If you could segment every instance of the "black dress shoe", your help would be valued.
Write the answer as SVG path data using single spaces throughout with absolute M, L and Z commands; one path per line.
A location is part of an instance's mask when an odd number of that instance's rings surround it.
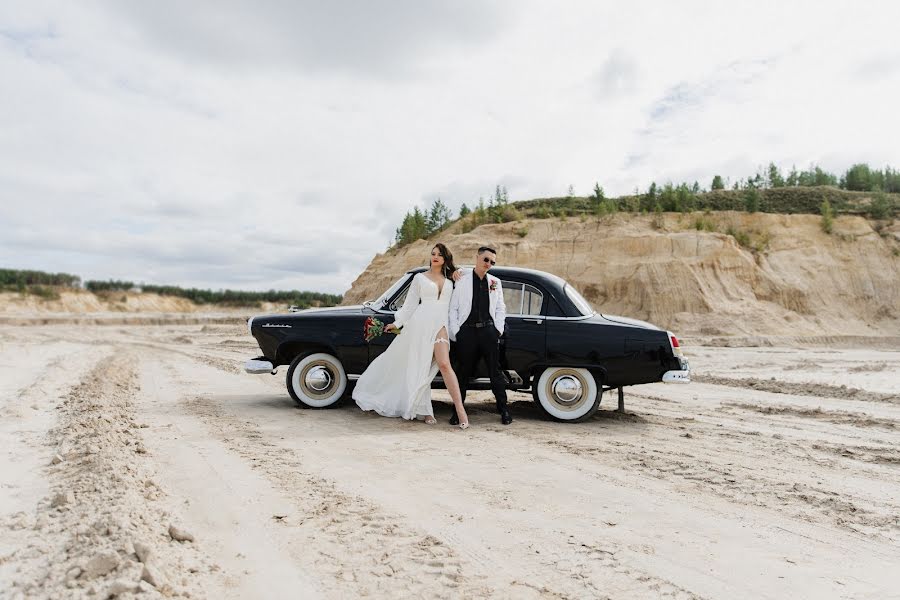
M 449 421 L 449 424 L 454 426 L 459 424 L 459 418 L 456 412 L 453 412 L 453 413 Z
M 501 414 L 501 422 L 503 425 L 507 425 L 511 423 L 512 423 L 513 419 L 509 412 L 505 409 Z

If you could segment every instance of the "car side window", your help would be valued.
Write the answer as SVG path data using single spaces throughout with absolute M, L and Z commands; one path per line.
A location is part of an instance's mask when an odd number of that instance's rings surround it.
M 512 281 L 501 281 L 502 285 L 507 315 L 540 315 L 543 307 L 543 294 L 535 287 L 531 285 Z
M 541 315 L 543 307 L 543 294 L 535 287 L 527 284 L 524 286 L 523 309 L 523 314 L 528 315 Z

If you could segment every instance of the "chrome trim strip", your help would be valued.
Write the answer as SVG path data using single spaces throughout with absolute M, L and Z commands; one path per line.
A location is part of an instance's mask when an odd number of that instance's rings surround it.
M 507 319 L 513 318 L 530 319 L 553 320 L 567 320 L 576 321 L 589 319 L 597 314 L 595 312 L 594 314 L 586 316 L 567 317 L 535 315 L 521 315 L 515 314 L 506 316 Z

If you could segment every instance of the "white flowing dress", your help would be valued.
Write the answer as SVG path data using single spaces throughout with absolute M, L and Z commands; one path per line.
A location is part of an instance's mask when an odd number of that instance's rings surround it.
M 447 328 L 450 299 L 452 292 L 452 281 L 444 280 L 442 289 L 424 274 L 420 273 L 414 276 L 404 303 L 396 315 L 394 323 L 403 330 L 383 353 L 374 360 L 358 379 L 352 395 L 358 406 L 365 411 L 374 411 L 382 416 L 409 419 L 433 416 L 431 397 L 431 383 L 439 369 L 433 358 L 433 348 L 441 328 Z M 450 343 L 445 339 L 436 343 Z

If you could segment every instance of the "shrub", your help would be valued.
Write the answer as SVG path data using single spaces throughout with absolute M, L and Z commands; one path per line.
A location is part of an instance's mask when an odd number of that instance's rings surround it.
M 822 201 L 820 211 L 822 216 L 821 227 L 824 232 L 831 235 L 833 228 L 833 218 L 834 214 L 831 205 L 827 199 Z
M 715 222 L 711 219 L 705 216 L 697 216 L 694 221 L 694 228 L 699 231 L 706 231 L 713 232 L 717 230 Z
M 498 217 L 500 222 L 509 222 L 521 220 L 523 217 L 522 213 L 513 206 L 509 205 L 504 205 L 498 209 Z
M 752 188 L 746 191 L 744 199 L 744 207 L 747 213 L 754 213 L 760 210 L 760 199 L 758 189 Z
M 871 218 L 878 220 L 886 219 L 890 214 L 890 209 L 891 207 L 887 195 L 882 192 L 876 192 L 868 207 L 868 213 Z
M 733 225 L 729 225 L 726 230 L 726 234 L 734 238 L 737 243 L 741 246 L 750 249 L 754 249 L 749 233 L 743 230 L 737 228 Z
M 27 293 L 35 295 L 45 300 L 56 300 L 60 299 L 60 293 L 55 289 L 51 287 L 37 285 L 27 287 Z
M 654 214 L 652 222 L 653 229 L 661 229 L 664 225 L 663 212 L 661 204 L 657 202 L 654 209 Z
M 529 232 L 529 230 L 527 226 L 523 226 L 514 230 L 517 236 L 521 238 L 523 238 L 527 236 Z

